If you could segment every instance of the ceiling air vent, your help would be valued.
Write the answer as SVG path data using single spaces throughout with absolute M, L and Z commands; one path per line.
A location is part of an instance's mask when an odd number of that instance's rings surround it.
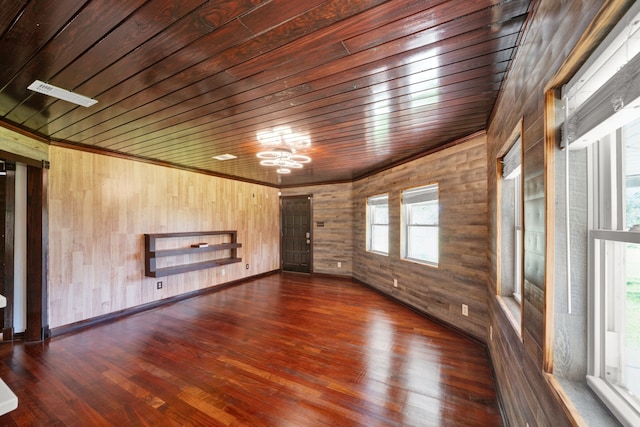
M 28 89 L 36 92 L 50 96 L 86 107 L 89 107 L 97 103 L 97 100 L 81 95 L 72 92 L 38 80 L 37 80 L 27 87 Z
M 220 161 L 229 160 L 237 158 L 238 157 L 231 154 L 221 154 L 223 155 L 219 155 L 212 157 L 215 159 Z

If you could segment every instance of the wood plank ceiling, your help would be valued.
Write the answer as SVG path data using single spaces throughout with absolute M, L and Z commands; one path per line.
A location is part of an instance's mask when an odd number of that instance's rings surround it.
M 117 152 L 147 160 L 277 186 L 289 186 L 353 180 L 424 153 L 485 128 L 518 43 L 530 6 L 531 0 L 327 0 L 55 0 L 0 0 L 0 115 L 3 121 L 59 144 L 71 144 L 95 150 Z M 296 149 L 313 160 L 288 175 L 277 174 L 275 168 L 260 166 L 256 153 L 264 149 L 256 134 L 276 128 L 307 136 L 312 144 Z M 86 108 L 26 89 L 36 79 L 91 97 L 99 103 Z M 219 162 L 211 157 L 230 153 L 238 158 Z

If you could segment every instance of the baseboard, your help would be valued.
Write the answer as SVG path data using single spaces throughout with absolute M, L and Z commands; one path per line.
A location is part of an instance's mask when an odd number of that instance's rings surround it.
M 371 289 L 391 300 L 444 327 L 480 345 L 484 350 L 487 356 L 494 385 L 499 408 L 504 425 L 508 427 L 508 421 L 504 407 L 502 396 L 499 389 L 493 361 L 490 350 L 486 342 L 480 339 L 460 328 L 453 325 L 419 309 L 380 290 L 356 278 L 352 278 L 353 281 Z
M 350 275 L 342 275 L 327 273 L 314 272 L 313 271 L 312 276 L 318 276 L 327 278 L 342 279 L 353 280 L 353 277 Z
M 503 426 L 508 427 L 509 425 L 508 420 L 504 405 L 503 398 L 501 391 L 498 385 L 498 381 L 494 363 L 490 349 L 488 345 L 485 345 L 485 351 L 487 355 L 489 362 L 490 370 L 494 385 L 499 408 L 503 421 Z
M 280 272 L 280 269 L 247 277 L 241 279 L 202 289 L 151 302 L 88 319 L 54 328 L 50 330 L 50 337 L 54 337 L 79 331 L 90 327 L 115 321 L 125 317 L 191 298 L 204 295 L 215 292 L 235 286 Z
M 355 278 L 352 278 L 353 281 L 369 288 L 373 290 L 398 304 L 399 304 L 436 323 L 480 345 L 486 349 L 487 345 L 486 342 L 462 329 L 456 326 L 434 316 L 397 298 L 378 289 L 372 286 L 367 283 Z

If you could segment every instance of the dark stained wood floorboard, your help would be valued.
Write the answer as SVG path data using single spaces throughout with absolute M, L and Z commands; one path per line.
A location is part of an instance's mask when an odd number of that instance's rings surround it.
M 482 346 L 391 301 L 377 293 L 350 280 L 289 274 L 270 276 L 70 334 L 59 336 L 40 344 L 0 344 L 0 376 L 19 397 L 19 409 L 0 417 L 0 426 L 88 426 L 111 425 L 171 426 L 175 425 L 246 426 L 498 426 L 502 424 L 487 356 Z

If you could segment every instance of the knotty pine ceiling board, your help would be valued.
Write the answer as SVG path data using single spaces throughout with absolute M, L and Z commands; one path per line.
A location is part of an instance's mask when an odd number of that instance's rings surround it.
M 135 157 L 140 159 L 275 186 L 290 186 L 353 180 L 430 151 L 485 128 L 519 42 L 530 7 L 531 0 L 413 0 L 304 0 L 121 0 L 117 1 L 61 0 L 54 2 L 0 0 L 0 118 L 6 123 L 60 145 Z M 301 151 L 313 160 L 289 175 L 277 175 L 274 168 L 261 167 L 255 153 L 265 148 L 258 142 L 257 132 L 283 126 L 310 136 L 311 146 Z M 86 108 L 27 90 L 27 86 L 37 79 L 98 100 L 96 105 Z M 238 158 L 220 162 L 212 156 L 229 153 Z

